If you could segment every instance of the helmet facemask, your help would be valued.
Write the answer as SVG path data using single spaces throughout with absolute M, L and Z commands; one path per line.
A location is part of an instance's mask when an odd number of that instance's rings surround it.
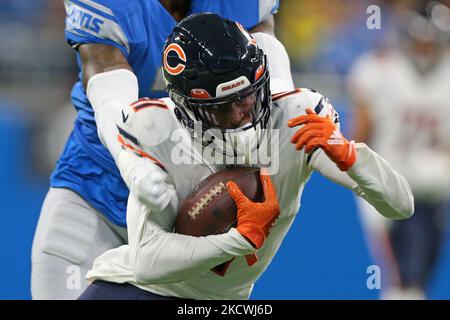
M 188 97 L 174 90 L 170 91 L 171 98 L 177 106 L 176 114 L 181 123 L 187 128 L 193 138 L 204 147 L 213 148 L 227 156 L 234 157 L 249 157 L 249 154 L 255 151 L 263 141 L 267 130 L 270 112 L 270 103 L 271 99 L 269 87 L 269 76 L 267 68 L 263 75 L 252 85 L 235 93 L 217 98 L 196 98 Z

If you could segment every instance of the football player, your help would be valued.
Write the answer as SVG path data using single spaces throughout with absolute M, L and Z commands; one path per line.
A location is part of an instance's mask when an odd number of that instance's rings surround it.
M 108 249 L 116 247 L 127 242 L 125 214 L 128 190 L 115 165 L 120 146 L 116 138 L 116 118 L 121 115 L 122 107 L 142 96 L 158 97 L 162 95 L 164 88 L 160 70 L 162 49 L 166 38 L 179 20 L 191 13 L 210 11 L 235 19 L 255 32 L 255 37 L 268 52 L 273 65 L 281 72 L 277 87 L 293 87 L 287 55 L 282 45 L 273 37 L 273 16 L 278 6 L 278 0 L 220 0 L 214 1 L 192 0 L 66 0 L 66 40 L 75 49 L 80 69 L 80 79 L 72 89 L 72 102 L 78 113 L 71 135 L 52 175 L 50 188 L 43 205 L 33 244 L 32 261 L 32 298 L 37 299 L 72 299 L 78 297 L 87 284 L 83 277 L 96 256 Z M 142 177 L 137 183 L 135 193 L 145 199 L 156 176 Z M 164 202 L 168 200 L 163 196 L 157 199 L 147 199 L 153 203 Z
M 450 198 L 450 126 L 447 120 L 450 116 L 450 94 L 448 88 L 450 81 L 450 56 L 447 48 L 448 32 L 439 28 L 438 24 L 443 22 L 435 16 L 450 11 L 447 7 L 434 1 L 429 11 L 436 15 L 408 12 L 401 21 L 397 47 L 366 54 L 358 59 L 349 76 L 350 91 L 355 101 L 355 138 L 368 143 L 403 174 L 410 184 L 416 201 L 415 205 L 416 211 L 413 218 L 406 221 L 389 223 L 379 218 L 370 208 L 361 203 L 360 210 L 374 257 L 383 268 L 384 274 L 391 279 L 385 285 L 381 297 L 387 299 L 425 299 L 425 289 L 436 263 L 442 244 L 448 213 L 448 205 Z
M 164 76 L 170 98 L 139 100 L 123 110 L 124 116 L 118 123 L 120 141 L 123 147 L 118 156 L 118 167 L 131 191 L 127 209 L 129 244 L 107 251 L 96 259 L 87 277 L 93 282 L 79 299 L 156 299 L 173 298 L 214 299 L 248 299 L 254 283 L 269 265 L 297 214 L 303 189 L 313 171 L 317 171 L 334 181 L 350 189 L 373 205 L 382 215 L 391 219 L 405 219 L 413 213 L 413 199 L 408 183 L 383 159 L 364 144 L 348 141 L 339 130 L 339 117 L 328 100 L 319 93 L 308 89 L 298 89 L 270 96 L 270 78 L 265 55 L 248 32 L 237 23 L 212 14 L 197 14 L 182 20 L 168 37 L 163 54 Z M 262 148 L 272 148 L 273 138 L 278 131 L 276 142 L 279 151 L 271 155 L 272 162 L 280 162 L 261 177 L 265 198 L 263 203 L 254 203 L 245 197 L 234 182 L 230 181 L 226 186 L 237 205 L 237 226 L 224 234 L 196 237 L 173 233 L 178 205 L 202 179 L 226 167 L 227 162 L 215 161 L 207 156 L 213 148 L 216 154 L 231 156 L 233 160 L 246 159 L 250 165 Z M 164 194 L 171 198 L 163 205 L 159 202 L 151 204 L 133 193 L 136 177 L 142 169 L 155 177 L 153 199 Z M 223 278 L 209 269 L 234 258 Z M 260 258 L 256 263 L 247 257 L 255 253 Z M 246 147 L 238 147 L 246 141 L 251 141 Z M 180 150 L 188 154 L 180 156 Z

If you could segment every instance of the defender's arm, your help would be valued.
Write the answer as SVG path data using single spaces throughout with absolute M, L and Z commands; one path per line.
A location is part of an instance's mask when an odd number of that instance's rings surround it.
M 250 31 L 260 47 L 267 55 L 268 62 L 271 78 L 271 89 L 272 93 L 276 93 L 286 91 L 294 90 L 294 85 L 291 74 L 289 57 L 284 46 L 275 36 L 275 24 L 273 14 L 259 24 L 252 28 Z
M 88 98 L 95 113 L 95 118 L 99 137 L 116 161 L 121 147 L 117 140 L 117 136 L 116 121 L 120 118 L 123 107 L 138 99 L 138 81 L 121 50 L 113 46 L 101 44 L 81 44 L 78 49 L 82 63 L 83 80 L 83 84 L 86 89 Z

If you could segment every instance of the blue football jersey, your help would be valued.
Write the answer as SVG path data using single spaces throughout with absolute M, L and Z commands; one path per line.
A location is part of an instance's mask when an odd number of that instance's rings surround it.
M 166 39 L 177 23 L 158 0 L 65 0 L 66 14 L 66 23 L 65 34 L 66 40 L 75 50 L 80 44 L 97 43 L 110 45 L 119 48 L 127 59 L 138 79 L 140 97 L 165 97 L 164 85 L 161 74 L 162 49 Z M 126 205 L 129 192 L 109 152 L 101 143 L 98 137 L 93 110 L 87 98 L 81 80 L 82 75 L 80 70 L 80 80 L 74 85 L 71 95 L 73 104 L 77 111 L 77 118 L 72 132 L 67 142 L 63 152 L 51 177 L 51 186 L 71 189 L 80 195 L 94 208 L 103 214 L 112 222 L 121 226 L 126 226 Z M 277 11 L 279 0 L 192 0 L 189 14 L 204 12 L 213 12 L 230 19 L 238 21 L 246 27 L 251 28 Z M 77 52 L 78 63 L 81 71 L 81 63 Z

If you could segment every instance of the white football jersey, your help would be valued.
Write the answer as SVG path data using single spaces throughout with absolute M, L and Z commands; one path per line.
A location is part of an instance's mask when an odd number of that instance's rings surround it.
M 274 95 L 269 128 L 277 130 L 279 162 L 270 175 L 276 189 L 281 212 L 269 236 L 261 249 L 256 250 L 233 228 L 225 234 L 202 237 L 193 237 L 172 233 L 177 213 L 164 214 L 152 213 L 131 194 L 129 200 L 127 214 L 129 244 L 109 251 L 97 258 L 87 278 L 91 280 L 100 279 L 113 282 L 128 282 L 138 287 L 161 295 L 197 299 L 248 299 L 254 283 L 267 268 L 278 249 L 299 210 L 302 191 L 312 172 L 316 170 L 365 198 L 384 214 L 400 217 L 408 216 L 412 209 L 412 198 L 408 184 L 382 159 L 363 144 L 356 144 L 359 159 L 347 173 L 341 172 L 321 150 L 316 150 L 312 157 L 296 149 L 289 139 L 299 128 L 288 128 L 287 123 L 289 119 L 305 114 L 306 108 L 311 108 L 322 116 L 330 116 L 335 122 L 339 121 L 338 115 L 326 98 L 310 89 L 297 89 L 291 92 Z M 170 99 L 150 100 L 143 99 L 126 109 L 119 129 L 124 146 L 133 152 L 145 157 L 165 170 L 175 186 L 180 202 L 206 177 L 225 166 L 202 162 L 202 158 L 192 146 L 189 134 L 180 124 L 174 115 L 174 104 Z M 210 268 L 234 258 L 224 277 L 211 272 Z M 245 254 L 257 252 L 259 261 L 251 267 L 247 265 Z M 198 162 L 190 163 L 182 159 L 190 159 Z
M 373 132 L 371 139 L 373 149 L 385 158 L 395 168 L 407 178 L 416 196 L 427 199 L 434 198 L 442 200 L 450 197 L 450 121 L 450 55 L 445 53 L 439 63 L 432 71 L 425 75 L 421 75 L 408 57 L 400 51 L 393 51 L 382 53 L 365 55 L 358 60 L 350 74 L 349 80 L 350 90 L 368 104 L 373 121 Z

